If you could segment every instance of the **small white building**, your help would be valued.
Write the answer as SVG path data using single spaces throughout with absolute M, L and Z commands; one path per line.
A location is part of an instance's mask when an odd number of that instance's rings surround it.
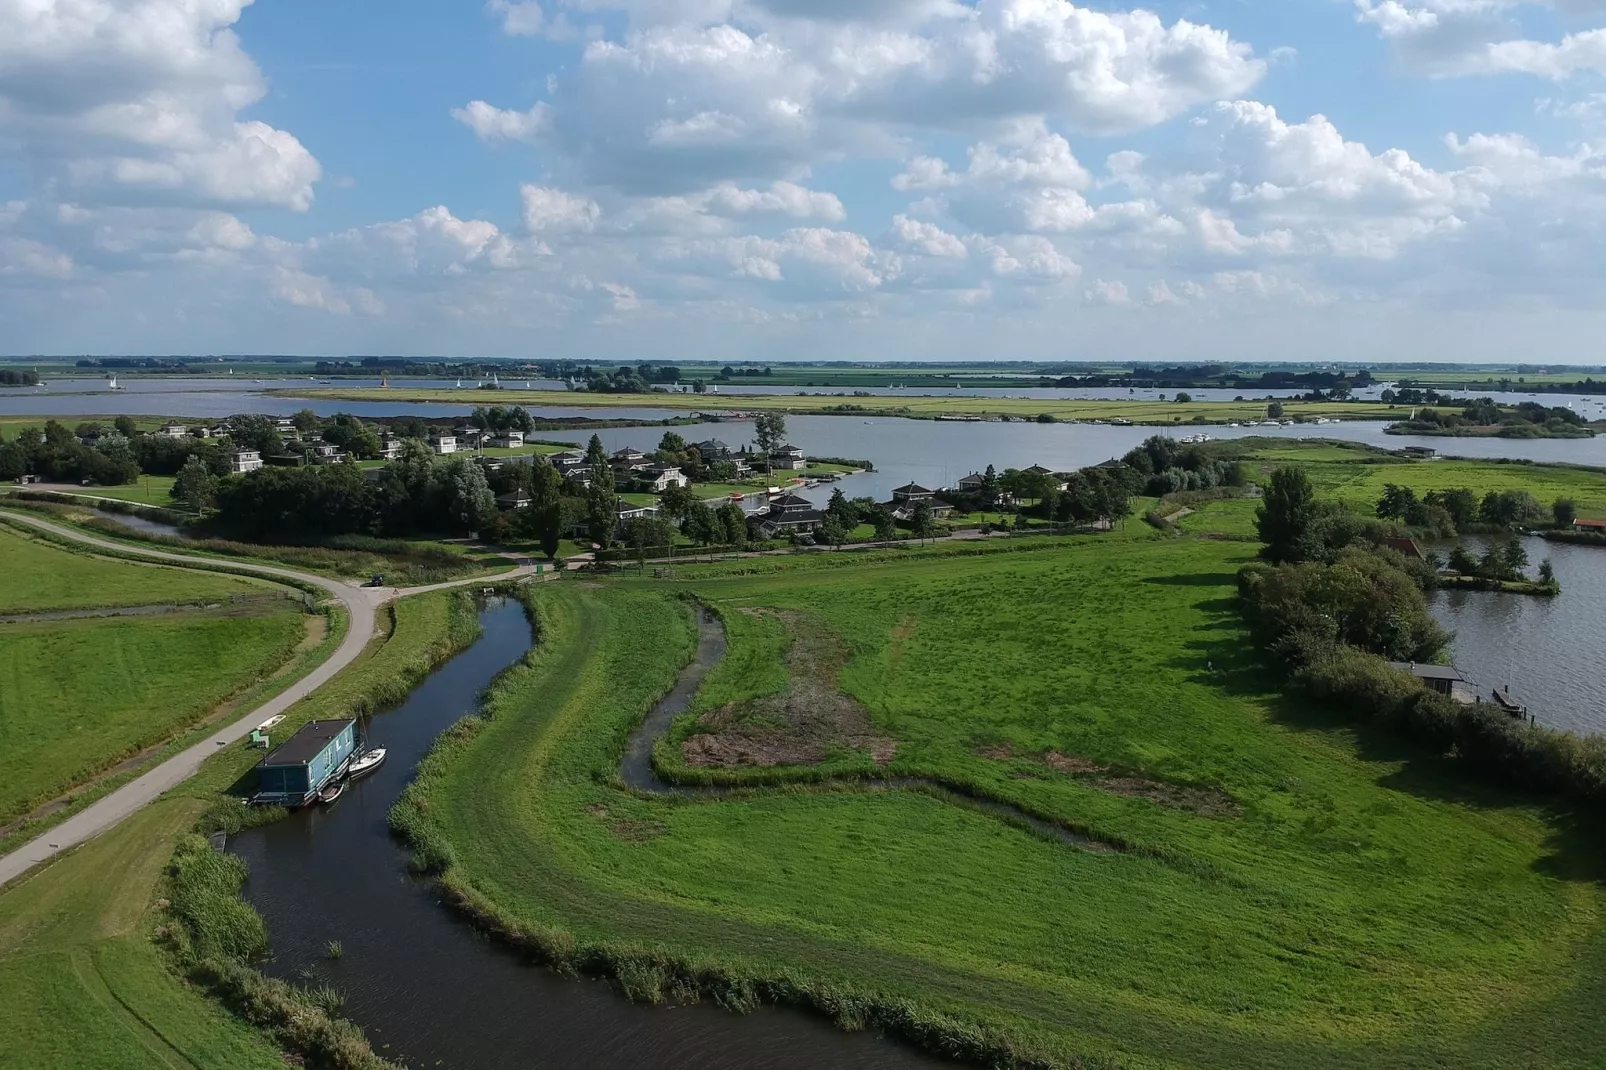
M 525 437 L 522 432 L 515 430 L 503 430 L 491 433 L 485 440 L 485 445 L 490 448 L 500 448 L 511 449 L 522 448 L 525 442 Z
M 454 435 L 439 434 L 430 436 L 428 442 L 433 452 L 438 455 L 456 454 L 458 448 L 457 439 Z
M 387 460 L 394 460 L 399 457 L 402 451 L 402 440 L 390 435 L 386 435 L 381 438 L 379 454 L 380 459 Z
M 678 466 L 667 465 L 652 465 L 632 471 L 632 477 L 655 493 L 662 492 L 670 486 L 684 487 L 690 482 Z
M 238 449 L 230 453 L 230 459 L 231 471 L 236 474 L 248 473 L 262 468 L 264 463 L 258 450 Z
M 771 455 L 771 463 L 773 468 L 783 470 L 803 470 L 807 468 L 807 462 L 804 450 L 789 444 L 778 447 Z
M 188 435 L 188 430 L 186 426 L 180 423 L 174 422 L 170 422 L 162 426 L 156 433 L 160 436 L 172 439 L 182 439 Z

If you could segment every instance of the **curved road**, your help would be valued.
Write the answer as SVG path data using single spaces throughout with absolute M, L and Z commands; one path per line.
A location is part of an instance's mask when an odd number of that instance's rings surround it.
M 276 566 L 218 561 L 104 540 L 29 515 L 6 512 L 6 518 L 93 547 L 192 568 L 235 571 L 311 584 L 329 593 L 345 607 L 349 621 L 347 633 L 334 654 L 276 696 L 187 749 L 151 769 L 11 853 L 0 858 L 0 888 L 58 853 L 105 831 L 197 772 L 203 762 L 220 748 L 244 739 L 263 719 L 283 713 L 332 679 L 360 656 L 374 635 L 377 609 L 396 598 L 475 584 L 498 583 L 534 573 L 531 565 L 492 577 L 479 577 L 416 588 L 368 588 Z

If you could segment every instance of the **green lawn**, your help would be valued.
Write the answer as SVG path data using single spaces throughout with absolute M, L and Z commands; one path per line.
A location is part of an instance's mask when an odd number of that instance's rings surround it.
M 261 582 L 216 574 L 96 557 L 23 536 L 12 529 L 0 526 L 0 559 L 6 563 L 0 570 L 0 615 L 55 610 L 148 605 L 204 603 L 280 590 Z
M 154 919 L 150 909 L 170 851 L 202 809 L 194 800 L 162 801 L 135 815 L 110 832 L 0 893 L 0 1036 L 0 1069 L 19 1070 L 280 1070 L 286 1065 L 280 1053 L 248 1026 L 173 977 L 150 938 Z
M 585 943 L 649 948 L 693 964 L 894 1000 L 991 1030 L 1027 1050 L 1112 1057 L 1129 1067 L 1600 1067 L 1606 1051 L 1597 1011 L 1606 999 L 1606 909 L 1598 820 L 1469 783 L 1409 747 L 1287 699 L 1250 662 L 1231 602 L 1233 573 L 1255 550 L 1244 542 L 1149 536 L 1137 525 L 1123 537 L 1053 540 L 1014 552 L 742 562 L 744 571 L 688 568 L 680 582 L 541 587 L 545 644 L 529 665 L 505 677 L 491 703 L 492 721 L 430 784 L 429 810 L 458 862 L 445 879 L 532 932 L 561 930 Z M 690 618 L 670 594 L 694 590 L 731 618 L 732 650 L 692 714 L 777 694 L 799 678 L 834 680 L 878 735 L 898 741 L 888 773 L 942 778 L 1086 830 L 1127 850 L 1096 854 L 1038 837 L 991 816 L 918 791 L 792 791 L 680 803 L 634 797 L 614 786 L 622 738 L 691 652 Z M 834 666 L 789 657 L 780 618 L 841 656 Z M 869 751 L 839 741 L 823 768 L 874 769 Z M 1210 503 L 1198 515 L 1232 517 L 1247 503 Z M 734 775 L 786 778 L 786 768 Z
M 8 820 L 143 748 L 162 741 L 212 712 L 221 702 L 286 663 L 306 634 L 304 616 L 295 601 L 281 600 L 238 610 L 198 611 L 151 617 L 107 618 L 0 625 L 0 822 Z

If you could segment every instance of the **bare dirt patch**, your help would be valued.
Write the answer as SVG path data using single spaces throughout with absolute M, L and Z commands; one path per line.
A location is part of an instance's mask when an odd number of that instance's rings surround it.
M 1044 763 L 1059 772 L 1074 776 L 1103 773 L 1108 771 L 1108 767 L 1079 756 L 1067 755 L 1051 750 L 1044 755 Z
M 612 833 L 625 842 L 640 843 L 655 839 L 668 833 L 667 826 L 662 822 L 654 820 L 621 820 L 613 824 Z
M 742 610 L 756 614 L 772 614 L 784 624 L 792 638 L 786 657 L 788 684 L 784 691 L 704 713 L 698 723 L 704 730 L 682 743 L 685 761 L 692 766 L 755 767 L 819 764 L 840 750 L 868 751 L 876 765 L 885 765 L 895 757 L 897 741 L 877 734 L 863 705 L 838 689 L 838 676 L 850 653 L 841 638 L 818 622 L 799 613 L 764 610 Z
M 1011 744 L 1005 743 L 976 747 L 976 753 L 980 756 L 992 760 L 1006 760 L 1014 756 Z

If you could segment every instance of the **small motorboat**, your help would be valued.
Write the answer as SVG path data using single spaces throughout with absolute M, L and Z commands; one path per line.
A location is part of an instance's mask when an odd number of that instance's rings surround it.
M 373 772 L 386 759 L 386 748 L 380 747 L 365 751 L 351 762 L 348 773 L 349 779 L 353 780 Z
M 265 720 L 257 726 L 257 731 L 266 732 L 286 720 L 284 715 L 276 715 Z
M 345 790 L 345 781 L 336 781 L 322 788 L 317 797 L 319 802 L 326 805 L 331 804 L 338 800 Z

